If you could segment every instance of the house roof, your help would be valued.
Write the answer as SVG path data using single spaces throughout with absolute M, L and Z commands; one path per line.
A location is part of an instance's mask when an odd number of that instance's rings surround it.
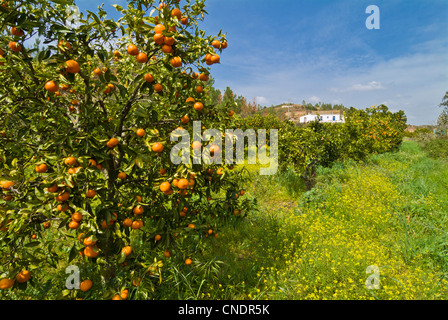
M 318 111 L 314 111 L 307 113 L 309 114 L 316 115 L 318 114 L 322 116 L 327 115 L 333 115 L 338 114 L 342 115 L 343 113 L 343 111 L 339 110 L 322 110 Z

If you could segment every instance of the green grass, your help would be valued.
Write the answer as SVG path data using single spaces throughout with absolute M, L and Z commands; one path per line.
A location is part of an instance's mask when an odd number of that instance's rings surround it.
M 431 158 L 414 141 L 405 141 L 397 152 L 373 156 L 364 163 L 347 162 L 335 164 L 332 168 L 319 168 L 316 186 L 313 190 L 306 192 L 301 179 L 290 171 L 272 176 L 258 176 L 256 166 L 251 166 L 252 186 L 246 189 L 247 195 L 258 198 L 258 211 L 251 213 L 244 223 L 227 227 L 221 231 L 221 237 L 212 243 L 203 260 L 213 258 L 221 262 L 213 279 L 202 284 L 200 292 L 194 297 L 201 299 L 443 299 L 448 298 L 446 278 L 448 274 L 448 193 L 448 165 L 445 161 Z M 366 268 L 370 265 L 378 265 L 381 273 L 381 290 L 369 290 L 365 288 Z

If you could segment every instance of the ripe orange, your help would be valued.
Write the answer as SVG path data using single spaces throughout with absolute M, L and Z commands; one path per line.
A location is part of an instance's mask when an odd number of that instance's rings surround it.
M 76 213 L 73 213 L 71 217 L 73 221 L 79 222 L 81 221 L 83 216 L 82 213 L 78 212 L 74 212 Z
M 93 283 L 90 279 L 86 279 L 88 280 L 85 280 L 80 283 L 80 287 L 81 291 L 85 292 L 90 290 L 92 288 L 93 284 Z
M 121 172 L 118 174 L 118 178 L 122 180 L 126 179 L 127 176 L 125 172 Z
M 139 51 L 139 50 L 136 45 L 132 44 L 128 46 L 127 49 L 128 54 L 133 55 L 131 56 L 135 56 L 138 55 Z
M 195 90 L 196 90 L 197 93 L 203 93 L 203 87 L 201 86 L 196 86 Z
M 111 149 L 117 146 L 119 142 L 117 138 L 111 138 L 107 143 L 107 147 L 111 148 Z
M 171 255 L 169 251 L 165 250 L 163 253 L 165 257 L 169 258 Z
M 137 62 L 142 63 L 146 63 L 148 61 L 148 57 L 146 53 L 140 52 L 136 57 Z
M 97 68 L 96 67 L 93 71 L 96 76 L 100 76 L 102 73 L 101 69 Z
M 3 290 L 11 288 L 14 284 L 14 279 L 4 278 L 0 280 L 0 289 Z
M 160 186 L 160 190 L 163 192 L 167 192 L 171 189 L 171 185 L 170 183 L 165 181 L 166 182 L 161 183 Z
M 163 86 L 160 84 L 158 83 L 154 85 L 154 90 L 157 92 L 161 92 L 163 90 Z
M 88 198 L 92 198 L 96 196 L 96 191 L 91 189 L 89 189 L 86 193 L 86 197 Z
M 181 23 L 184 25 L 188 24 L 188 17 L 184 16 L 181 18 Z
M 97 240 L 93 240 L 95 239 L 91 236 L 84 238 L 83 243 L 86 246 L 92 246 L 96 244 Z
M 46 188 L 46 191 L 50 193 L 54 193 L 58 191 L 58 187 L 57 184 L 54 184 L 54 185 L 48 188 Z
M 94 246 L 87 246 L 84 250 L 84 255 L 90 258 L 94 258 L 98 256 L 99 252 L 99 251 L 98 247 Z
M 193 97 L 189 97 L 186 99 L 186 103 L 193 102 L 195 102 L 195 99 Z
M 141 206 L 139 205 L 135 207 L 134 206 L 133 212 L 135 215 L 139 215 L 143 214 L 144 210 L 145 209 Z
M 172 46 L 164 44 L 162 47 L 162 50 L 163 52 L 169 54 L 167 53 L 172 53 L 173 51 Z
M 126 227 L 131 227 L 133 222 L 132 221 L 130 218 L 126 218 L 123 222 L 123 225 Z
M 165 30 L 165 26 L 164 26 L 161 24 L 157 24 L 154 29 L 154 31 L 156 34 L 160 34 Z
M 165 43 L 165 37 L 160 33 L 156 33 L 153 38 L 153 39 L 156 44 L 161 45 Z
M 202 73 L 199 75 L 199 80 L 204 81 L 204 82 L 209 80 L 209 75 Z
M 219 152 L 220 150 L 219 146 L 217 145 L 212 145 L 210 148 L 210 155 L 213 156 L 214 156 L 214 154 Z
M 180 179 L 178 183 L 178 188 L 181 189 L 186 189 L 189 185 L 189 183 L 187 179 Z
M 192 229 L 195 229 L 195 225 L 193 224 L 189 224 L 188 227 Z
M 59 90 L 59 86 L 53 81 L 48 81 L 45 85 L 45 89 L 50 92 L 54 92 L 53 93 L 58 91 Z
M 157 234 L 154 239 L 156 240 L 154 241 L 158 241 L 161 240 L 162 236 L 159 234 Z
M 67 66 L 66 71 L 70 73 L 75 74 L 79 72 L 80 72 L 80 65 L 74 60 L 67 60 L 66 63 Z
M 48 170 L 48 166 L 47 165 L 43 163 L 44 164 L 40 164 L 36 166 L 35 171 L 38 173 L 44 173 Z
M 230 110 L 228 114 L 231 118 L 233 116 L 235 112 L 232 110 Z
M 212 55 L 211 59 L 210 59 L 212 63 L 219 63 L 220 61 L 220 56 L 216 54 L 214 55 Z
M 204 59 L 208 65 L 214 64 L 211 62 L 211 58 L 213 56 L 209 53 L 207 53 L 204 57 Z
M 162 144 L 160 143 L 155 143 L 152 147 L 152 151 L 157 153 L 161 153 L 162 152 L 164 148 Z
M 143 137 L 145 134 L 145 130 L 143 129 L 139 129 L 136 131 L 136 135 L 139 137 Z
M 81 169 L 83 168 L 81 167 L 72 167 L 68 169 L 68 173 L 71 174 L 75 174 Z
M 203 108 L 203 104 L 200 102 L 196 102 L 194 105 L 194 109 L 198 111 L 201 111 Z
M 221 48 L 223 49 L 227 48 L 228 45 L 226 41 L 225 41 L 221 43 Z
M 50 228 L 51 224 L 49 221 L 47 221 L 42 224 L 42 225 L 44 229 L 46 229 Z
M 138 278 L 134 278 L 132 282 L 132 285 L 135 286 L 139 286 L 141 282 L 141 278 L 139 276 Z
M 117 294 L 113 296 L 112 300 L 121 300 L 121 299 L 120 295 Z
M 217 49 L 219 49 L 221 46 L 221 42 L 219 40 L 215 40 L 212 42 L 212 46 Z
M 164 41 L 163 43 L 167 45 L 171 45 L 170 46 L 174 45 L 175 41 L 176 40 L 172 37 L 166 37 L 165 36 Z
M 142 197 L 137 195 L 136 198 L 137 202 L 142 202 Z
M 180 57 L 173 57 L 170 61 L 171 65 L 176 68 L 182 66 L 182 61 Z
M 145 74 L 144 78 L 146 82 L 152 82 L 154 81 L 154 77 L 150 74 Z
M 187 265 L 190 265 L 192 262 L 193 261 L 189 258 L 188 257 L 185 261 L 186 266 Z
M 127 256 L 128 256 L 132 253 L 132 249 L 131 246 L 126 246 L 124 247 L 123 247 L 121 252 L 125 254 Z
M 16 277 L 18 283 L 23 283 L 29 280 L 31 276 L 31 275 L 30 271 L 27 270 L 23 270 L 19 272 Z
M 190 120 L 188 116 L 186 115 L 184 115 L 181 119 L 181 121 L 183 124 L 187 124 Z
M 78 229 L 79 227 L 79 223 L 73 220 L 69 223 L 68 227 L 70 227 L 68 228 L 75 230 L 73 229 Z
M 55 198 L 56 201 L 60 202 L 64 202 L 68 200 L 70 196 L 70 195 L 67 191 L 63 190 L 65 191 L 61 191 Z
M 7 190 L 13 186 L 14 186 L 15 182 L 11 181 L 0 181 L 0 188 L 1 188 L 6 191 Z
M 128 298 L 129 292 L 127 289 L 125 289 L 121 291 L 120 295 L 121 299 L 126 300 Z
M 23 30 L 20 29 L 14 26 L 10 28 L 10 31 L 12 35 L 17 36 L 23 36 L 24 34 Z
M 216 173 L 219 175 L 222 175 L 223 173 L 223 168 L 218 168 L 220 169 L 217 169 Z
M 21 45 L 16 42 L 12 41 L 8 43 L 8 45 L 10 49 L 14 52 L 20 52 L 22 48 Z
M 172 18 L 173 17 L 177 17 L 178 20 L 181 20 L 182 16 L 182 14 L 180 10 L 181 9 L 176 8 L 172 10 L 170 14 Z
M 67 157 L 64 161 L 65 164 L 69 166 L 74 166 L 76 163 L 76 158 L 75 158 L 71 156 L 69 157 Z
M 109 83 L 107 86 L 105 91 L 102 92 L 106 94 L 109 93 L 113 90 L 116 88 L 115 87 L 114 85 Z
M 65 51 L 66 49 L 70 50 L 72 47 L 70 43 L 65 40 L 60 40 L 58 43 L 58 47 L 61 47 L 63 48 L 60 50 Z M 61 48 L 57 48 L 59 49 Z
M 66 212 L 69 208 L 68 204 L 66 203 L 64 204 L 58 204 L 57 206 L 57 210 L 59 211 Z
M 133 229 L 139 229 L 143 227 L 143 221 L 141 220 L 136 220 L 138 221 L 133 221 L 131 227 Z

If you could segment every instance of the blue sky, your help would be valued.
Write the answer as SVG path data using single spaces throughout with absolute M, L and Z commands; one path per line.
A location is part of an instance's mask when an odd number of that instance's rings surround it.
M 211 66 L 216 88 L 223 90 L 228 86 L 237 94 L 266 106 L 287 102 L 300 103 L 304 100 L 311 102 L 341 103 L 347 106 L 363 108 L 384 103 L 393 111 L 405 110 L 410 124 L 434 124 L 440 111 L 438 106 L 448 88 L 448 1 L 441 0 L 246 0 L 207 0 L 208 16 L 200 28 L 215 36 L 221 29 L 226 32 L 229 46 L 221 55 L 221 64 Z M 368 16 L 365 12 L 368 5 L 377 5 L 380 10 L 380 30 L 368 30 L 364 24 Z M 93 9 L 103 1 L 77 0 L 80 10 Z M 124 4 L 125 0 L 105 0 L 105 9 L 113 14 L 112 4 Z

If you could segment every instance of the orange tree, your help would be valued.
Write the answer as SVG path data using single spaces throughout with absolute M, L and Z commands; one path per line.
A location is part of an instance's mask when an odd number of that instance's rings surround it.
M 96 13 L 89 11 L 80 15 L 75 24 L 65 25 L 72 12 L 65 9 L 74 3 L 70 0 L 3 1 L 0 10 L 1 37 L 0 42 L 0 97 L 2 102 L 0 116 L 0 251 L 0 289 L 25 288 L 28 282 L 33 286 L 33 270 L 60 267 L 69 263 L 80 266 L 83 297 L 102 298 L 118 298 L 123 290 L 130 290 L 132 297 L 148 297 L 153 287 L 161 280 L 162 265 L 193 267 L 195 262 L 194 253 L 199 250 L 205 237 L 214 238 L 223 222 L 238 218 L 238 213 L 250 207 L 250 202 L 242 196 L 241 187 L 244 177 L 229 164 L 171 164 L 170 151 L 176 142 L 170 141 L 170 133 L 177 128 L 182 128 L 192 134 L 192 121 L 201 121 L 202 129 L 214 128 L 222 131 L 233 126 L 233 112 L 226 106 L 217 108 L 211 104 L 206 83 L 209 78 L 210 66 L 220 61 L 220 54 L 227 46 L 226 35 L 208 36 L 198 28 L 205 15 L 205 0 L 188 1 L 183 6 L 176 0 L 157 2 L 150 0 L 129 1 L 126 8 L 114 5 L 120 17 L 117 21 L 109 18 L 101 6 Z M 64 291 L 62 278 L 58 285 L 63 295 L 76 296 L 77 291 Z M 193 147 L 209 150 L 213 142 L 205 141 Z M 41 45 L 30 46 L 26 44 L 37 37 Z
M 279 129 L 279 138 L 279 169 L 284 170 L 291 166 L 297 172 L 305 183 L 305 187 L 309 190 L 313 187 L 318 166 L 329 167 L 336 161 L 350 159 L 361 161 L 371 154 L 386 152 L 396 149 L 400 144 L 403 138 L 406 125 L 406 118 L 403 111 L 392 113 L 384 104 L 376 107 L 371 107 L 364 110 L 352 108 L 345 112 L 345 123 L 323 123 L 318 120 L 305 126 L 296 126 L 288 121 L 282 121 L 274 117 L 263 117 L 259 115 L 243 119 L 238 118 L 237 125 L 244 129 L 252 128 L 257 129 Z

